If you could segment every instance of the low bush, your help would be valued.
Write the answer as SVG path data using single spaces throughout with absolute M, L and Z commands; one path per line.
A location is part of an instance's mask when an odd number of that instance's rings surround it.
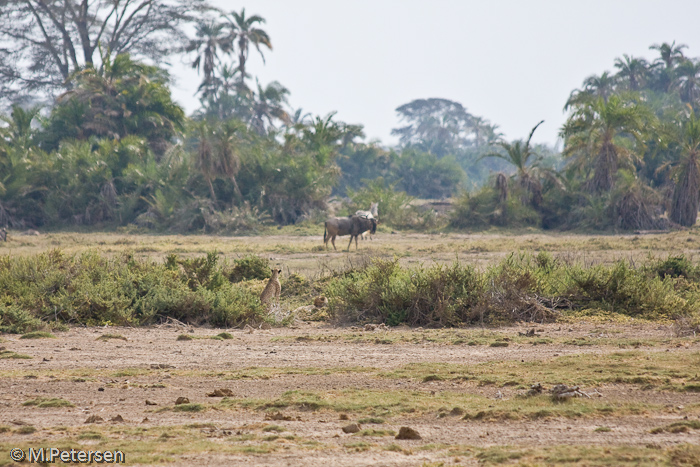
M 78 256 L 67 256 L 57 249 L 39 255 L 18 258 L 0 257 L 0 330 L 7 332 L 25 332 L 40 329 L 48 323 L 71 323 L 89 325 L 139 325 L 158 322 L 171 317 L 187 323 L 230 327 L 263 320 L 264 310 L 255 294 L 227 280 L 217 262 L 217 255 L 211 252 L 206 257 L 182 260 L 171 255 L 164 264 L 135 259 L 129 253 L 110 258 L 89 251 Z
M 486 186 L 476 193 L 464 192 L 456 199 L 450 221 L 451 226 L 457 228 L 464 228 L 481 229 L 493 226 L 524 227 L 540 225 L 540 214 L 530 205 L 523 205 L 520 199 L 522 190 L 514 189 L 510 196 L 503 197 L 499 191 L 491 186 Z
M 546 322 L 556 320 L 564 310 L 596 309 L 642 319 L 674 319 L 688 328 L 700 321 L 700 289 L 694 281 L 668 274 L 660 278 L 658 265 L 636 269 L 623 260 L 609 266 L 586 267 L 559 262 L 546 252 L 535 256 L 527 254 L 512 254 L 499 263 L 482 272 L 456 262 L 449 266 L 408 269 L 400 266 L 397 260 L 371 260 L 345 273 L 332 277 L 326 287 L 330 314 L 340 322 L 383 322 L 390 325 L 402 323 L 419 326 L 454 326 L 476 324 L 496 325 L 522 321 Z M 677 264 L 678 260 L 672 258 L 658 264 Z
M 271 271 L 268 259 L 260 256 L 252 255 L 247 255 L 242 258 L 234 260 L 234 266 L 226 274 L 229 280 L 233 282 L 237 282 L 256 279 L 261 280 L 271 277 Z
M 477 305 L 483 287 L 473 269 L 456 263 L 451 266 L 436 265 L 431 267 L 408 270 L 401 267 L 396 259 L 388 261 L 384 260 L 372 260 L 368 265 L 333 280 L 327 286 L 326 295 L 329 299 L 330 312 L 341 321 L 361 322 L 365 321 L 382 322 L 392 325 L 403 323 L 420 326 L 454 326 L 469 322 L 470 311 Z
M 700 292 L 697 266 L 682 256 L 653 261 L 637 269 L 624 260 L 608 265 L 587 266 L 559 261 L 547 253 L 513 254 L 480 272 L 462 263 L 404 268 L 397 259 L 386 260 L 363 257 L 314 281 L 292 274 L 282 283 L 285 303 L 306 302 L 318 294 L 328 297 L 328 316 L 338 322 L 402 324 L 433 327 L 475 325 L 495 325 L 523 321 L 543 322 L 556 320 L 562 313 L 589 311 L 653 320 L 675 319 L 677 335 L 695 334 L 700 328 Z M 164 264 L 136 259 L 128 253 L 109 258 L 90 250 L 74 257 L 53 250 L 35 256 L 19 257 L 0 256 L 0 331 L 18 333 L 59 329 L 67 324 L 98 325 L 144 325 L 172 318 L 191 324 L 231 327 L 260 323 L 267 315 L 257 296 L 264 280 L 251 280 L 270 272 L 265 258 L 251 256 L 236 260 L 233 268 L 220 264 L 215 253 L 186 260 L 171 255 Z

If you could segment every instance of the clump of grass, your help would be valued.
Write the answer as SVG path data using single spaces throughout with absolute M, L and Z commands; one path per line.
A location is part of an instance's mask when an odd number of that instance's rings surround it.
M 0 359 L 31 359 L 32 357 L 28 355 L 22 354 L 7 350 L 2 350 L 4 351 L 0 351 Z
M 594 429 L 594 432 L 611 432 L 612 430 L 612 429 L 606 426 L 601 426 Z
M 218 334 L 214 337 L 217 337 L 223 340 L 226 340 L 233 339 L 233 335 L 227 332 L 223 332 Z
M 196 339 L 192 336 L 185 334 L 180 334 L 177 338 L 176 340 L 179 341 L 188 341 Z
M 98 337 L 96 340 L 103 340 L 105 341 L 113 339 L 128 341 L 128 339 L 124 336 L 120 334 L 111 334 L 107 333 L 109 334 L 104 334 Z
M 686 433 L 692 430 L 700 430 L 700 420 L 682 420 L 684 421 L 675 422 L 671 424 L 667 425 L 663 427 L 658 427 L 651 430 L 650 429 L 650 433 L 657 434 L 665 432 L 672 433 Z
M 507 342 L 501 341 L 497 341 L 489 344 L 490 347 L 508 347 L 509 343 Z
M 403 453 L 404 454 L 409 455 L 413 454 L 413 451 L 409 449 L 405 449 L 405 448 L 394 443 L 391 444 L 386 446 L 383 449 L 387 451 Z
M 21 336 L 20 339 L 31 339 L 52 338 L 56 338 L 54 335 L 49 332 L 45 331 L 35 331 L 27 333 L 26 333 Z
M 396 432 L 392 430 L 365 429 L 355 434 L 358 436 L 370 436 L 374 437 L 391 436 L 395 436 Z
M 358 423 L 363 424 L 384 424 L 385 420 L 383 418 L 375 417 L 369 417 L 367 418 L 363 418 L 358 420 Z
M 26 401 L 21 405 L 26 406 L 33 406 L 41 408 L 47 408 L 70 407 L 76 406 L 71 402 L 61 398 L 50 398 L 40 397 L 30 400 Z
M 22 426 L 15 430 L 15 433 L 20 434 L 31 434 L 36 432 L 37 430 L 34 426 L 28 425 L 24 425 L 26 426 Z
M 276 425 L 267 425 L 261 430 L 264 432 L 281 432 L 286 431 L 286 428 Z
M 197 403 L 188 403 L 184 404 L 180 404 L 173 407 L 173 411 L 184 412 L 200 412 L 205 410 L 207 408 L 203 404 Z

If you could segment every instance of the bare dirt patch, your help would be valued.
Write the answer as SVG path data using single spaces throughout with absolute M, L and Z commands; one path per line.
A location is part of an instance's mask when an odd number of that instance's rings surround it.
M 697 366 L 684 369 L 685 362 L 700 362 L 700 342 L 693 338 L 675 338 L 670 327 L 661 325 L 565 324 L 508 327 L 495 330 L 466 329 L 436 330 L 398 328 L 376 331 L 299 323 L 293 328 L 262 330 L 227 330 L 233 339 L 210 339 L 222 330 L 195 328 L 159 327 L 134 329 L 75 328 L 39 342 L 4 334 L 2 346 L 32 359 L 0 359 L 0 427 L 4 427 L 3 453 L 13 446 L 64 445 L 123 448 L 130 463 L 188 465 L 238 464 L 285 465 L 467 465 L 490 462 L 495 450 L 510 446 L 504 456 L 535 456 L 512 449 L 534 449 L 546 456 L 558 445 L 602 446 L 660 452 L 688 443 L 697 443 L 700 430 L 652 430 L 685 420 L 700 419 Z M 544 378 L 545 387 L 560 378 L 567 384 L 577 384 L 592 397 L 557 404 L 546 395 L 526 399 L 531 375 Z M 399 440 L 394 438 L 402 425 L 417 430 L 422 440 Z M 70 402 L 46 407 L 23 404 L 40 398 Z M 584 363 L 597 360 L 606 372 L 598 374 Z M 344 433 L 341 428 L 355 422 L 360 426 L 358 433 Z M 197 338 L 187 341 L 176 340 L 184 332 Z M 104 334 L 120 335 L 120 339 L 98 339 Z M 537 337 L 521 336 L 535 327 Z M 490 346 L 494 339 L 509 346 Z M 181 396 L 190 402 L 175 405 Z M 637 374 L 629 375 L 632 362 Z M 568 368 L 570 361 L 582 369 Z

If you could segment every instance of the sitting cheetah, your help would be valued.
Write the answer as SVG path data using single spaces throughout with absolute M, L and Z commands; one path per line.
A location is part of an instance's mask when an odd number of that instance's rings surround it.
M 279 301 L 280 294 L 281 290 L 281 285 L 279 279 L 279 274 L 283 271 L 280 269 L 276 269 L 272 268 L 272 275 L 263 291 L 260 296 L 261 303 L 264 305 L 270 305 L 270 303 L 273 298 L 277 301 Z

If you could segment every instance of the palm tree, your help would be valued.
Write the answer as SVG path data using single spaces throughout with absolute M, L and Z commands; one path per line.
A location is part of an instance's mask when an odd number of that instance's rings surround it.
M 13 105 L 10 117 L 0 116 L 0 120 L 4 121 L 7 125 L 6 130 L 7 139 L 11 147 L 24 151 L 30 151 L 33 146 L 34 131 L 32 129 L 32 123 L 39 115 L 41 107 L 37 106 L 28 109 L 24 109 L 17 105 Z
M 195 127 L 195 133 L 197 141 L 196 145 L 197 149 L 195 155 L 194 163 L 196 168 L 201 172 L 207 183 L 212 201 L 216 204 L 217 200 L 215 191 L 213 186 L 212 181 L 217 175 L 213 145 L 211 141 L 213 131 L 209 122 L 205 121 L 194 123 Z
M 676 67 L 675 72 L 676 78 L 674 82 L 675 87 L 679 90 L 681 99 L 685 102 L 697 105 L 700 94 L 700 61 L 688 59 L 683 61 Z
M 105 54 L 100 70 L 89 67 L 71 77 L 76 87 L 58 97 L 58 103 L 52 110 L 48 131 L 57 140 L 72 138 L 86 139 L 92 136 L 119 139 L 129 135 L 138 135 L 147 139 L 152 149 L 161 156 L 170 144 L 172 137 L 183 128 L 185 117 L 183 109 L 172 101 L 166 73 L 156 67 L 145 65 L 131 59 L 128 54 L 121 54 L 112 59 Z M 53 147 L 57 147 L 58 143 L 53 141 Z
M 623 56 L 624 60 L 619 58 L 615 59 L 615 67 L 619 69 L 617 76 L 627 80 L 630 90 L 637 91 L 643 84 L 648 73 L 648 64 L 646 60 L 642 58 L 634 58 L 624 53 Z
M 693 226 L 696 222 L 700 203 L 700 120 L 696 118 L 695 113 L 691 111 L 689 118 L 681 124 L 681 157 L 673 173 L 674 187 L 673 197 L 669 216 L 672 221 L 687 227 Z
M 44 213 L 37 206 L 34 196 L 44 192 L 41 182 L 36 176 L 38 172 L 36 167 L 43 167 L 47 165 L 46 155 L 34 145 L 35 132 L 31 126 L 34 119 L 38 116 L 40 108 L 36 107 L 26 110 L 14 104 L 10 117 L 0 116 L 0 120 L 8 124 L 0 126 L 0 227 L 8 227 L 23 228 L 25 219 L 38 218 Z
M 186 53 L 196 52 L 196 57 L 192 63 L 192 67 L 198 71 L 202 70 L 203 74 L 203 80 L 197 92 L 201 92 L 205 98 L 211 94 L 216 92 L 216 72 L 217 68 L 220 63 L 219 51 L 228 54 L 232 52 L 233 48 L 232 36 L 226 31 L 227 24 L 222 22 L 217 22 L 213 20 L 202 20 L 196 26 L 196 38 L 191 40 L 185 48 Z
M 506 153 L 491 152 L 481 157 L 496 157 L 505 160 L 514 166 L 517 171 L 517 176 L 520 186 L 524 189 L 525 195 L 522 200 L 523 204 L 529 203 L 536 207 L 542 202 L 542 186 L 539 180 L 535 177 L 533 172 L 539 168 L 539 164 L 542 157 L 535 153 L 530 144 L 535 131 L 545 121 L 543 120 L 536 124 L 532 129 L 526 141 L 518 140 L 512 143 L 500 140 L 495 144 L 501 147 Z
M 196 146 L 195 166 L 202 174 L 207 182 L 212 200 L 216 203 L 217 199 L 212 180 L 225 177 L 232 181 L 237 196 L 241 199 L 242 195 L 236 177 L 240 169 L 240 159 L 237 146 L 236 133 L 240 130 L 239 125 L 234 119 L 216 123 L 204 120 L 195 124 Z
M 645 124 L 651 117 L 649 110 L 633 101 L 625 102 L 617 95 L 612 95 L 606 103 L 602 98 L 578 105 L 559 133 L 565 140 L 564 156 L 572 158 L 574 166 L 580 169 L 592 167 L 594 174 L 588 185 L 595 192 L 609 192 L 613 186 L 620 162 L 630 162 L 637 156 L 622 143 L 622 138 L 631 138 L 641 145 Z
M 609 96 L 613 94 L 617 83 L 617 78 L 606 71 L 599 76 L 592 75 L 585 79 L 581 90 L 574 90 L 571 94 L 565 105 L 564 109 L 567 110 L 571 107 L 592 99 L 602 98 L 606 103 Z
M 290 123 L 290 118 L 288 114 L 284 109 L 283 104 L 287 104 L 287 96 L 290 92 L 277 81 L 273 81 L 264 88 L 257 82 L 258 91 L 253 102 L 252 114 L 250 124 L 251 128 L 259 134 L 264 136 L 267 127 L 275 128 L 274 121 L 279 120 L 285 125 Z
M 238 55 L 239 85 L 241 92 L 247 89 L 245 82 L 247 76 L 246 71 L 246 63 L 249 53 L 250 44 L 252 44 L 260 54 L 264 63 L 265 59 L 261 49 L 261 45 L 266 47 L 272 51 L 272 45 L 269 36 L 267 32 L 254 26 L 265 23 L 265 19 L 258 15 L 254 15 L 246 18 L 244 7 L 240 14 L 236 12 L 232 12 L 226 17 L 229 22 L 231 40 L 235 43 L 238 50 Z
M 474 134 L 474 143 L 477 147 L 486 145 L 490 145 L 496 142 L 503 134 L 497 131 L 499 125 L 492 124 L 485 118 L 478 116 L 473 116 L 470 120 L 471 129 Z
M 670 44 L 665 42 L 660 45 L 659 44 L 655 44 L 649 47 L 650 50 L 659 50 L 660 57 L 655 62 L 659 62 L 659 61 L 665 65 L 666 69 L 671 70 L 674 66 L 674 62 L 680 62 L 685 59 L 682 50 L 688 46 L 684 44 L 675 45 L 675 40 Z

